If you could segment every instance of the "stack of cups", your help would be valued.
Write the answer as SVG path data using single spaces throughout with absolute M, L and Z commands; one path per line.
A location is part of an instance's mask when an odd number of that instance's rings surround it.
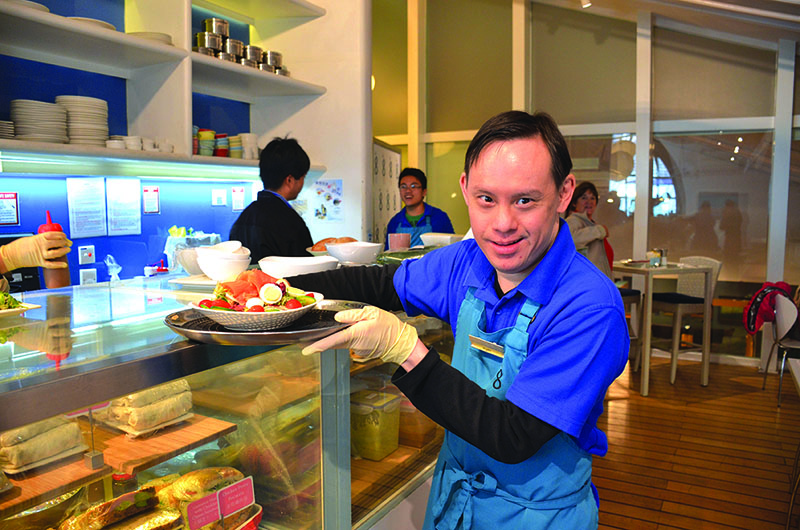
M 226 133 L 215 134 L 215 139 L 214 156 L 223 157 L 228 157 L 229 147 L 228 137 Z
M 258 148 L 257 144 L 258 136 L 253 133 L 240 133 L 240 136 L 242 144 L 242 158 L 254 160 L 259 158 Z
M 199 145 L 198 154 L 204 156 L 211 156 L 214 154 L 215 140 L 215 131 L 208 129 L 201 129 L 198 130 L 198 143 Z
M 241 136 L 238 135 L 229 137 L 229 144 L 230 148 L 229 155 L 232 158 L 236 158 L 241 159 L 243 156 L 242 141 Z
M 125 146 L 127 150 L 142 150 L 142 137 L 138 136 L 125 136 L 124 139 Z
M 192 144 L 192 154 L 194 155 L 198 154 L 199 149 L 198 136 L 199 127 L 195 125 L 193 125 Z

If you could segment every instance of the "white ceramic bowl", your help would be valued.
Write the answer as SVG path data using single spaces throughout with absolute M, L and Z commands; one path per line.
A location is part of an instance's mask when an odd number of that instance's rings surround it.
M 282 278 L 334 269 L 338 266 L 339 262 L 336 258 L 329 256 L 291 257 L 269 256 L 258 261 L 259 265 L 263 272 L 277 278 Z
M 324 298 L 322 294 L 314 292 L 315 302 L 297 309 L 289 309 L 280 311 L 262 312 L 244 312 L 216 310 L 200 307 L 192 303 L 188 306 L 198 311 L 226 328 L 239 331 L 266 331 L 286 327 L 312 309 Z
M 341 262 L 360 264 L 369 264 L 374 263 L 378 255 L 383 248 L 383 244 L 358 241 L 353 242 L 334 244 L 328 244 L 327 249 L 329 254 L 337 259 Z
M 420 236 L 425 246 L 445 246 L 460 241 L 463 237 L 463 235 L 430 232 L 423 234 Z
M 203 273 L 197 262 L 197 255 L 196 248 L 184 248 L 176 251 L 175 254 L 176 260 L 184 269 L 189 275 L 199 275 Z
M 233 280 L 240 273 L 247 269 L 250 263 L 250 256 L 232 257 L 226 254 L 220 254 L 219 256 L 209 255 L 203 255 L 198 252 L 197 263 L 203 274 L 215 281 L 219 282 Z

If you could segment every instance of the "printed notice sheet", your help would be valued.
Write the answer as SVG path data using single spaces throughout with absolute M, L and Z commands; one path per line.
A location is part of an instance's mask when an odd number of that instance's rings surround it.
M 140 180 L 135 178 L 107 178 L 106 187 L 108 211 L 108 235 L 141 235 L 141 197 Z
M 105 181 L 103 177 L 91 178 L 73 178 L 66 178 L 67 187 L 70 232 L 69 237 L 73 239 L 108 235 L 107 234 L 105 191 Z
M 18 199 L 18 194 L 15 192 L 0 192 L 0 225 L 19 225 Z

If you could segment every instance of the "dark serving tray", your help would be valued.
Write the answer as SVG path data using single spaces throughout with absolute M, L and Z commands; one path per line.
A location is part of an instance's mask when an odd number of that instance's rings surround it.
M 363 308 L 366 304 L 356 302 L 326 299 L 318 303 L 316 307 L 285 328 L 267 331 L 244 331 L 230 330 L 193 309 L 186 309 L 168 315 L 165 319 L 165 324 L 177 333 L 191 340 L 209 344 L 246 346 L 279 345 L 317 340 L 350 326 L 334 320 L 334 315 L 340 310 Z

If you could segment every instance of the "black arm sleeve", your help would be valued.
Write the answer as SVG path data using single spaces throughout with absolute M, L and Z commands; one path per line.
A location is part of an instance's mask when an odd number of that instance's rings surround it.
M 341 267 L 330 271 L 294 276 L 290 278 L 290 283 L 294 286 L 309 291 L 321 292 L 327 298 L 361 302 L 376 306 L 388 311 L 396 311 L 403 310 L 402 304 L 394 288 L 393 277 L 400 265 L 394 264 L 389 265 Z
M 437 423 L 500 462 L 512 464 L 521 462 L 531 457 L 548 441 L 559 432 L 557 428 L 533 416 L 510 402 L 487 396 L 484 390 L 457 370 L 441 360 L 435 349 L 431 349 L 424 359 L 408 373 L 401 367 L 393 374 L 392 381 L 409 399 L 417 408 Z

